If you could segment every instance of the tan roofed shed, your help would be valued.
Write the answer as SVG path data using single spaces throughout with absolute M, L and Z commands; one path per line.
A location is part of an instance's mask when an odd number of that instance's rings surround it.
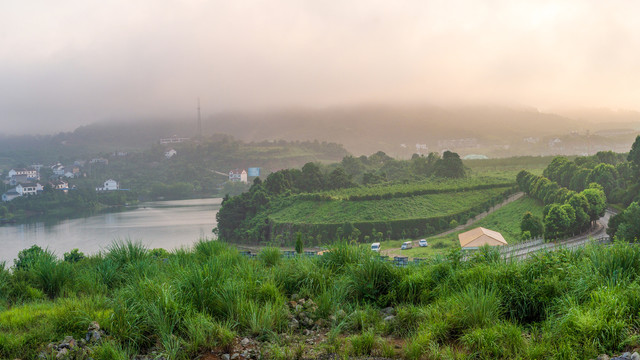
M 501 246 L 508 245 L 506 241 L 502 235 L 498 232 L 481 227 L 479 227 L 463 233 L 458 235 L 461 247 L 464 249 L 476 249 L 484 245 L 495 246 Z

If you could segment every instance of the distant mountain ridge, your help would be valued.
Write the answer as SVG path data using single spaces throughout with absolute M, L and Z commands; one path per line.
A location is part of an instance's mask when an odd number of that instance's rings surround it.
M 382 150 L 393 156 L 407 156 L 414 152 L 416 144 L 426 144 L 429 151 L 435 151 L 442 140 L 473 139 L 485 144 L 507 145 L 529 137 L 536 138 L 597 131 L 619 129 L 637 131 L 640 127 L 640 112 L 621 112 L 602 110 L 565 111 L 570 117 L 541 112 L 532 108 L 514 108 L 494 106 L 441 107 L 433 106 L 395 106 L 369 105 L 365 106 L 350 106 L 315 109 L 302 108 L 259 112 L 228 112 L 206 117 L 202 121 L 203 135 L 226 134 L 247 142 L 269 140 L 315 140 L 341 143 L 354 155 L 368 154 Z M 6 152 L 19 151 L 31 152 L 44 147 L 64 155 L 80 151 L 107 152 L 116 150 L 127 151 L 147 148 L 161 138 L 173 136 L 196 137 L 197 120 L 192 118 L 132 121 L 101 122 L 79 127 L 72 132 L 35 136 L 0 136 L 0 156 Z

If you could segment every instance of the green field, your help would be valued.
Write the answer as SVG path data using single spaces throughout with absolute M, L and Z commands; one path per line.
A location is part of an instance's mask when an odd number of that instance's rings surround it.
M 493 159 L 463 160 L 464 165 L 470 169 L 473 175 L 499 177 L 506 177 L 514 180 L 519 171 L 525 169 L 535 174 L 540 175 L 550 162 L 553 160 L 554 156 L 519 156 L 521 157 L 501 158 Z
M 493 189 L 417 196 L 365 201 L 296 201 L 291 205 L 271 215 L 270 219 L 274 222 L 300 224 L 317 224 L 374 221 L 390 221 L 400 219 L 428 218 L 432 217 L 456 214 L 468 210 L 505 192 L 510 187 L 502 187 Z
M 517 172 L 513 174 L 510 173 L 506 175 L 499 173 L 489 175 L 487 174 L 459 179 L 452 179 L 436 178 L 405 184 L 383 184 L 342 189 L 322 192 L 319 194 L 335 200 L 344 200 L 355 197 L 377 196 L 393 195 L 391 194 L 401 195 L 432 191 L 436 192 L 453 192 L 463 190 L 471 190 L 479 188 L 497 186 L 495 187 L 514 185 Z
M 520 242 L 520 222 L 524 213 L 528 211 L 532 212 L 536 216 L 542 217 L 543 205 L 536 200 L 528 197 L 525 197 L 504 206 L 475 223 L 467 229 L 449 234 L 445 236 L 435 236 L 428 238 L 429 246 L 425 248 L 414 247 L 413 249 L 405 250 L 400 253 L 404 256 L 415 257 L 424 257 L 435 254 L 449 251 L 450 249 L 459 247 L 458 236 L 459 233 L 478 227 L 482 227 L 500 232 L 508 243 L 512 244 Z M 399 248 L 403 240 L 396 241 L 387 241 L 382 244 L 382 249 Z

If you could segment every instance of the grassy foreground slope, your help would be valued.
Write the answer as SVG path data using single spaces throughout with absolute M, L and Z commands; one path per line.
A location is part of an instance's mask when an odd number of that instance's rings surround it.
M 45 358 L 56 358 L 56 351 L 46 350 L 49 342 L 59 343 L 66 336 L 83 339 L 91 322 L 96 320 L 104 331 L 102 339 L 74 352 L 88 351 L 93 359 L 130 359 L 142 354 L 154 358 L 189 359 L 243 352 L 242 338 L 247 337 L 252 349 L 251 358 L 316 358 L 327 353 L 346 357 L 369 356 L 412 359 L 432 358 L 525 359 L 584 359 L 633 349 L 640 345 L 637 329 L 640 315 L 640 248 L 626 243 L 603 246 L 592 245 L 579 250 L 540 254 L 521 262 L 504 263 L 497 254 L 485 249 L 463 263 L 456 251 L 417 266 L 399 268 L 381 260 L 368 250 L 342 243 L 321 257 L 282 258 L 279 249 L 265 248 L 256 259 L 244 258 L 233 248 L 216 241 L 200 241 L 194 248 L 172 252 L 150 251 L 135 243 L 114 244 L 105 253 L 72 263 L 60 261 L 46 252 L 24 261 L 12 271 L 0 270 L 0 358 L 36 359 L 43 350 Z

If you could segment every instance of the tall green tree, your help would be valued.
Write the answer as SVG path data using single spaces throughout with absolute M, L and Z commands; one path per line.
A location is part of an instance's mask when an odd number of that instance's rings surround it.
M 435 164 L 434 174 L 439 177 L 454 178 L 461 178 L 465 176 L 465 171 L 463 163 L 458 154 L 450 151 L 445 151 L 443 154 L 442 159 L 439 159 Z
M 544 232 L 544 226 L 541 218 L 534 215 L 530 212 L 526 212 L 523 216 L 520 225 L 521 233 L 528 231 L 531 237 L 535 237 L 542 236 Z
M 632 165 L 636 173 L 636 175 L 640 175 L 640 135 L 638 136 L 637 136 L 634 142 L 628 155 L 627 159 Z

